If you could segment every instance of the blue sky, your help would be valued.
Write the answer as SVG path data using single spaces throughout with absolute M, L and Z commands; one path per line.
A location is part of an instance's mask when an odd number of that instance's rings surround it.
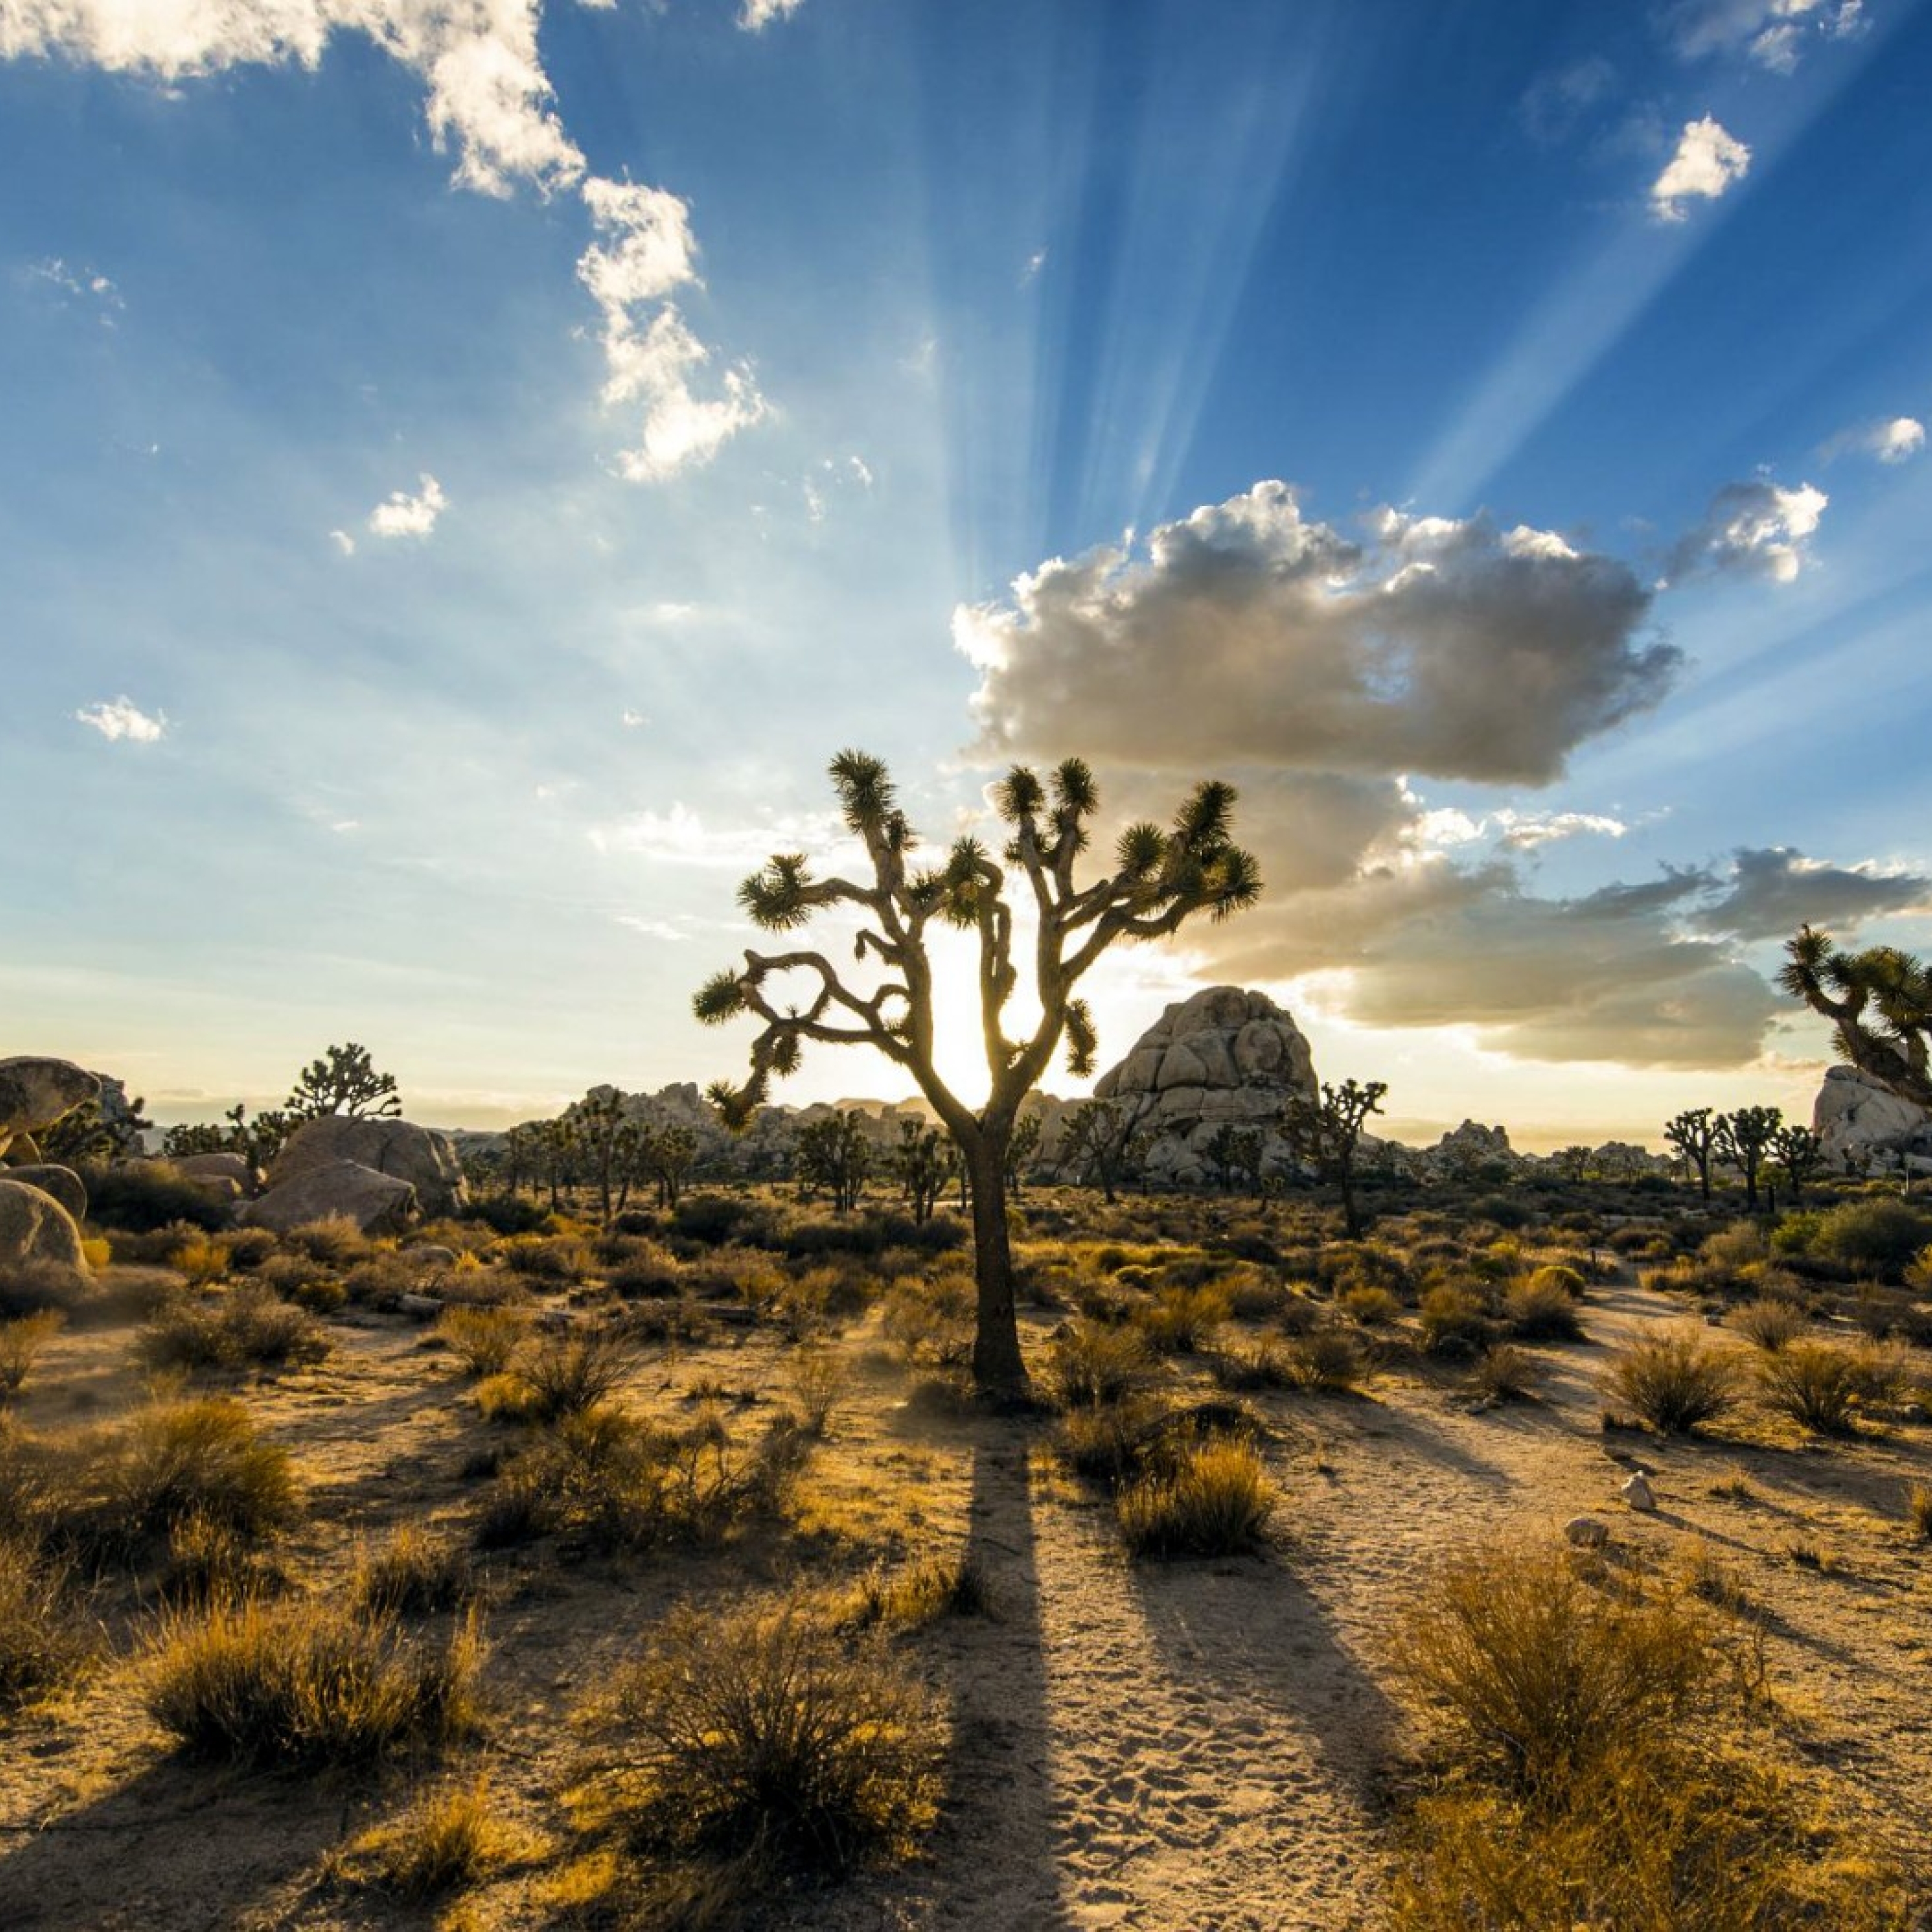
M 1005 760 L 1087 755 L 1120 812 L 1164 811 L 1207 771 L 1234 778 L 1270 890 L 1258 913 L 1102 969 L 1102 1061 L 1192 986 L 1236 977 L 1293 1005 L 1328 1075 L 1385 1078 L 1401 1127 L 1502 1119 L 1522 1142 L 1648 1136 L 1679 1106 L 1809 1101 L 1826 1043 L 1764 981 L 1799 918 L 1861 940 L 1928 944 L 1932 374 L 1932 9 L 1914 0 L 1286 6 L 1275 0 L 14 0 L 0 20 L 0 140 L 16 191 L 0 208 L 0 1000 L 10 1042 L 119 1072 L 166 1119 L 274 1098 L 328 1041 L 364 1041 L 423 1119 L 482 1123 L 550 1111 L 598 1080 L 637 1088 L 736 1072 L 739 1044 L 694 1028 L 688 994 L 742 944 L 735 882 L 775 847 L 837 854 L 823 767 L 848 743 L 886 756 L 923 827 L 950 838 Z M 800 1099 L 895 1090 L 884 1064 L 823 1054 L 787 1091 Z

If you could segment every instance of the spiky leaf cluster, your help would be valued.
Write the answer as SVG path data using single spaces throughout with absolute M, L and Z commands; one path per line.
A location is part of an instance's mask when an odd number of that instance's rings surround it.
M 1787 963 L 1779 975 L 1781 987 L 1833 1023 L 1834 1042 L 1843 1058 L 1892 1091 L 1922 1106 L 1932 1107 L 1932 1065 L 1928 1065 L 1928 1043 L 1932 1042 L 1932 970 L 1912 955 L 1885 945 L 1852 953 L 1838 948 L 1827 934 L 1806 925 L 1786 946 Z

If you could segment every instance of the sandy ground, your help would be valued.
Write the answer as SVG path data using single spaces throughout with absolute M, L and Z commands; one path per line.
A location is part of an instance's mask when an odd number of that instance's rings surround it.
M 999 1618 L 944 1619 L 902 1642 L 950 1710 L 952 1737 L 942 1817 L 920 1860 L 787 1905 L 782 1922 L 827 1932 L 890 1928 L 1348 1928 L 1376 1923 L 1387 1774 L 1417 1740 L 1389 1678 L 1402 1606 L 1436 1559 L 1471 1542 L 1597 1513 L 1625 1548 L 1664 1563 L 1714 1558 L 1765 1624 L 1768 1670 L 1804 1755 L 1830 1774 L 1876 1843 L 1918 1861 L 1932 1823 L 1932 1640 L 1925 1546 L 1910 1543 L 1900 1519 L 1907 1481 L 1932 1479 L 1932 1430 L 1918 1423 L 1822 1447 L 1754 1418 L 1709 1441 L 1670 1443 L 1603 1429 L 1594 1379 L 1607 1346 L 1683 1309 L 1624 1277 L 1592 1291 L 1586 1342 L 1538 1348 L 1549 1374 L 1538 1402 L 1472 1413 L 1446 1374 L 1382 1372 L 1355 1398 L 1269 1393 L 1250 1398 L 1274 1431 L 1267 1453 L 1281 1490 L 1278 1547 L 1267 1556 L 1211 1564 L 1130 1564 L 1102 1505 L 1054 1466 L 1046 1424 L 931 1413 L 864 1326 L 845 1342 L 854 1378 L 806 1482 L 806 1528 L 712 1554 L 614 1559 L 544 1546 L 494 1560 L 488 1586 L 490 1736 L 462 1762 L 488 1762 L 506 1810 L 560 1836 L 556 1797 L 577 1759 L 568 1715 L 674 1601 L 851 1572 L 870 1556 L 971 1551 L 995 1582 Z M 139 1606 L 105 1602 L 122 1659 L 0 1734 L 0 1925 L 10 1931 L 430 1924 L 434 1918 L 327 1881 L 326 1855 L 400 1802 L 416 1772 L 301 1780 L 184 1766 L 141 1712 L 129 1646 L 142 1626 Z M 340 1576 L 357 1544 L 410 1519 L 461 1524 L 478 1495 L 464 1463 L 501 1432 L 477 1418 L 451 1365 L 405 1322 L 334 1324 L 327 1361 L 247 1391 L 263 1426 L 297 1453 L 310 1500 L 289 1566 L 311 1584 Z M 22 1412 L 38 1428 L 98 1418 L 133 1393 L 124 1330 L 62 1336 L 43 1360 Z M 631 1398 L 671 1414 L 700 1380 L 757 1392 L 782 1386 L 784 1344 L 740 1333 L 644 1364 Z M 527 1875 L 472 1894 L 470 1924 L 507 1928 L 549 1922 Z M 1633 1460 L 1654 1472 L 1659 1511 L 1635 1516 L 1616 1498 Z

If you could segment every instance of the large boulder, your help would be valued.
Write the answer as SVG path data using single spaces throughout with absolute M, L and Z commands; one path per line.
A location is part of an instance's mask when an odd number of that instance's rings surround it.
M 1897 1095 L 1861 1070 L 1848 1064 L 1829 1066 L 1814 1106 L 1812 1126 L 1822 1144 L 1825 1165 L 1832 1170 L 1858 1172 L 1919 1164 L 1932 1155 L 1932 1113 Z
M 82 1276 L 88 1271 L 76 1220 L 54 1196 L 40 1188 L 10 1178 L 0 1178 L 0 1266 L 38 1263 L 59 1264 Z
M 49 1162 L 5 1168 L 3 1176 L 8 1181 L 32 1186 L 55 1198 L 77 1223 L 86 1216 L 88 1202 L 86 1188 L 78 1173 L 65 1166 Z
M 237 1217 L 242 1222 L 282 1233 L 311 1222 L 336 1216 L 346 1217 L 367 1235 L 400 1234 L 421 1217 L 418 1191 L 409 1180 L 347 1160 L 335 1160 L 304 1168 L 273 1185 L 257 1198 L 242 1204 Z
M 73 1063 L 50 1058 L 14 1057 L 0 1060 L 0 1156 L 4 1156 L 16 1137 L 30 1137 L 87 1100 L 98 1098 L 102 1089 L 99 1078 Z
M 312 1170 L 346 1162 L 404 1181 L 413 1189 L 422 1213 L 434 1218 L 456 1214 L 466 1208 L 467 1198 L 461 1166 L 448 1136 L 400 1120 L 328 1116 L 308 1121 L 292 1135 L 268 1171 L 267 1182 L 271 1192 Z
M 1294 1165 L 1293 1153 L 1279 1132 L 1280 1118 L 1290 1095 L 1314 1096 L 1317 1086 L 1309 1044 L 1292 1017 L 1264 993 L 1221 986 L 1168 1006 L 1120 1063 L 1105 1072 L 1095 1084 L 1096 1096 L 1118 1101 L 1129 1111 L 1130 1132 L 1150 1136 L 1146 1170 L 1156 1181 L 1195 1186 L 1220 1179 L 1208 1148 L 1223 1126 L 1263 1131 L 1265 1158 L 1279 1167 Z
M 234 1152 L 213 1152 L 177 1157 L 171 1164 L 182 1177 L 203 1186 L 214 1182 L 224 1198 L 252 1192 L 256 1180 L 255 1170 L 245 1156 Z

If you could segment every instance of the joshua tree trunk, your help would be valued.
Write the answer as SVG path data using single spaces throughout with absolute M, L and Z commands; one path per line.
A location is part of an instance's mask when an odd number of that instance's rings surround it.
M 976 1306 L 973 1366 L 976 1386 L 995 1395 L 1023 1395 L 1028 1382 L 1019 1345 L 1006 1212 L 1006 1194 L 1002 1149 L 984 1140 L 966 1156 L 974 1237 Z

